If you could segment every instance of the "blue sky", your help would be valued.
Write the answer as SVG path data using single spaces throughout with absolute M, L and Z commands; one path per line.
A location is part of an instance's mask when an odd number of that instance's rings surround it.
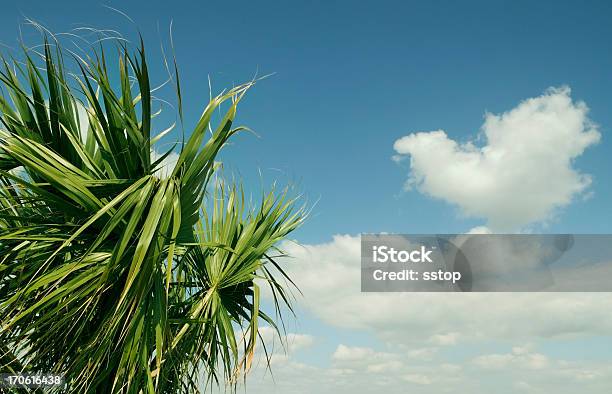
M 259 169 L 265 182 L 295 183 L 311 202 L 318 201 L 307 224 L 294 236 L 306 247 L 294 250 L 299 264 L 332 276 L 344 271 L 350 277 L 360 262 L 350 259 L 360 232 L 458 233 L 489 224 L 493 214 L 466 212 L 471 205 L 455 193 L 434 188 L 435 172 L 423 161 L 422 182 L 408 191 L 403 184 L 416 170 L 408 160 L 393 161 L 395 141 L 419 131 L 445 130 L 447 140 L 487 145 L 481 134 L 485 113 L 502 114 L 520 106 L 524 99 L 546 97 L 547 88 L 569 86 L 571 105 L 560 107 L 564 115 L 584 102 L 590 112 L 575 115 L 596 123 L 600 142 L 587 144 L 577 155 L 569 154 L 566 167 L 592 178 L 592 182 L 569 196 L 567 203 L 550 203 L 546 219 L 527 215 L 517 230 L 584 233 L 611 233 L 612 163 L 612 5 L 606 1 L 445 1 L 199 2 L 132 1 L 127 4 L 108 2 L 132 17 L 147 40 L 152 67 L 160 82 L 164 79 L 158 42 L 165 40 L 171 19 L 177 56 L 182 75 L 187 132 L 199 116 L 208 98 L 208 76 L 215 91 L 250 79 L 255 72 L 276 74 L 255 86 L 240 109 L 239 120 L 256 131 L 260 138 L 242 134 L 223 154 L 227 172 L 239 174 L 254 192 L 260 189 Z M 601 295 L 500 296 L 462 300 L 361 297 L 357 282 L 344 278 L 328 285 L 306 278 L 303 282 L 306 291 L 294 332 L 303 346 L 293 355 L 279 369 L 276 387 L 267 379 L 255 379 L 253 390 L 288 392 L 283 384 L 291 381 L 294 392 L 317 383 L 304 377 L 349 383 L 335 388 L 341 392 L 359 392 L 349 371 L 369 370 L 358 358 L 381 359 L 382 368 L 418 393 L 441 393 L 429 371 L 446 366 L 447 385 L 464 379 L 466 392 L 487 392 L 494 381 L 508 382 L 507 391 L 570 392 L 576 387 L 588 387 L 595 394 L 612 385 L 612 358 L 603 349 L 610 349 L 612 322 L 596 313 L 612 306 L 612 297 Z M 51 2 L 6 3 L 0 16 L 0 42 L 13 46 L 24 16 L 36 19 L 57 33 L 82 25 L 117 29 L 133 38 L 134 26 L 98 2 L 75 1 Z M 407 305 L 395 321 L 372 303 Z M 346 316 L 357 303 L 370 303 L 361 320 Z M 500 366 L 481 380 L 479 367 L 492 363 Z M 415 340 L 406 340 L 388 325 L 407 331 Z M 336 309 L 314 305 L 339 299 Z M 485 326 L 479 335 L 472 335 L 474 321 Z M 481 314 L 472 321 L 467 317 L 472 309 Z M 296 268 L 296 275 L 309 276 L 305 268 Z M 542 175 L 549 168 L 545 162 L 537 167 Z M 398 362 L 415 368 L 395 370 Z M 406 148 L 405 159 L 415 152 L 412 146 Z M 391 381 L 392 389 L 401 392 L 399 383 Z M 414 306 L 435 303 L 431 309 Z M 572 130 L 576 138 L 585 130 Z M 510 208 L 500 203 L 500 212 Z M 499 319 L 498 328 L 490 320 Z
M 608 2 L 496 2 L 377 2 L 375 6 L 367 2 L 265 2 L 261 3 L 187 2 L 175 1 L 115 4 L 134 19 L 148 40 L 151 59 L 157 59 L 160 36 L 165 39 L 170 20 L 174 21 L 175 46 L 184 82 L 187 128 L 196 120 L 208 95 L 208 74 L 215 90 L 249 79 L 258 69 L 260 74 L 277 73 L 254 88 L 242 107 L 239 119 L 259 133 L 260 139 L 244 135 L 224 154 L 229 167 L 257 186 L 258 167 L 270 181 L 278 176 L 272 169 L 280 169 L 290 181 L 296 182 L 312 202 L 320 198 L 313 216 L 300 233 L 305 242 L 322 242 L 332 234 L 386 231 L 411 232 L 461 232 L 482 222 L 458 217 L 456 208 L 415 193 L 401 192 L 407 170 L 391 161 L 394 140 L 413 131 L 444 129 L 450 137 L 462 141 L 476 136 L 486 111 L 497 113 L 511 109 L 524 99 L 540 95 L 547 87 L 569 85 L 574 99 L 585 101 L 591 110 L 590 115 L 605 134 L 612 125 L 609 105 L 612 101 L 611 7 Z M 129 36 L 135 30 L 124 18 L 102 7 L 101 2 L 63 2 L 64 6 L 42 2 L 15 3 L 6 6 L 0 21 L 1 42 L 13 45 L 22 14 L 44 23 L 54 31 L 66 31 L 78 25 L 117 28 Z M 588 204 L 576 203 L 558 216 L 547 232 L 610 232 L 611 215 L 605 204 L 612 192 L 612 183 L 606 172 L 610 165 L 610 140 L 606 138 L 578 159 L 578 168 L 594 176 L 593 197 Z M 159 79 L 165 78 L 159 64 Z

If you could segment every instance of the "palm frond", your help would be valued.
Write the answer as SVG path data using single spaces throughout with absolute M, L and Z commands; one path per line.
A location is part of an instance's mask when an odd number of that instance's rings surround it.
M 260 319 L 275 327 L 275 321 L 261 309 L 259 282 L 267 283 L 273 292 L 275 313 L 289 300 L 285 287 L 274 275 L 286 276 L 267 253 L 304 221 L 305 213 L 287 191 L 265 195 L 258 209 L 247 207 L 241 187 L 216 182 L 211 201 L 205 193 L 217 166 L 216 158 L 228 139 L 245 128 L 233 126 L 238 105 L 255 81 L 240 85 L 211 99 L 181 150 L 176 166 L 168 176 L 159 176 L 163 158 L 150 160 L 155 139 L 150 81 L 143 40 L 133 54 L 123 40 L 117 42 L 117 70 L 110 69 L 107 51 L 103 45 L 84 55 L 68 54 L 77 72 L 70 72 L 59 41 L 45 37 L 42 54 L 23 48 L 23 61 L 3 57 L 0 72 L 0 232 L 0 369 L 15 371 L 43 371 L 64 374 L 70 392 L 127 392 L 191 393 L 201 389 L 201 376 L 213 382 L 235 382 L 238 375 L 249 370 L 257 342 Z M 224 114 L 216 123 L 214 114 L 221 110 Z M 179 92 L 177 71 L 173 79 Z M 115 84 L 111 75 L 119 75 Z

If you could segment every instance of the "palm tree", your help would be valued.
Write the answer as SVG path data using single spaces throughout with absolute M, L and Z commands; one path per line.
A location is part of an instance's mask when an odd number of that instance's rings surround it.
M 292 283 L 274 259 L 283 254 L 275 246 L 302 223 L 306 215 L 287 190 L 267 193 L 256 207 L 246 203 L 241 186 L 215 181 L 218 153 L 232 135 L 246 128 L 233 126 L 238 104 L 255 81 L 232 88 L 211 99 L 187 140 L 181 143 L 177 163 L 166 175 L 161 170 L 172 150 L 152 160 L 153 146 L 164 133 L 153 135 L 154 103 L 142 38 L 135 51 L 123 40 L 114 41 L 117 69 L 109 68 L 108 46 L 100 45 L 81 55 L 61 48 L 57 38 L 44 33 L 44 43 L 36 49 L 24 47 L 22 59 L 0 57 L 0 313 L 0 372 L 22 372 L 35 371 L 62 374 L 70 393 L 194 393 L 211 383 L 231 382 L 229 388 L 250 369 L 258 339 L 258 326 L 262 321 L 278 329 L 275 322 L 290 300 L 286 285 Z M 261 284 L 272 289 L 271 315 L 261 309 Z M 179 117 L 182 122 L 181 93 L 175 61 L 170 75 L 176 89 Z

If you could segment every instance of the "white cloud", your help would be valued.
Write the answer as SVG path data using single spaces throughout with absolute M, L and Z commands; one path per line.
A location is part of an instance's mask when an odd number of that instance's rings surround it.
M 466 234 L 470 235 L 477 234 L 492 234 L 492 230 L 485 226 L 478 226 L 469 230 Z
M 367 370 L 368 372 L 381 373 L 394 373 L 401 370 L 404 365 L 402 362 L 396 360 L 394 361 L 389 361 L 378 363 L 368 365 Z
M 371 348 L 363 347 L 356 347 L 340 344 L 336 349 L 332 355 L 332 360 L 334 364 L 334 370 L 346 370 L 355 371 L 379 377 L 385 377 L 387 382 L 396 381 L 395 385 L 401 380 L 411 383 L 422 385 L 431 384 L 432 380 L 427 373 L 431 369 L 422 363 L 432 360 L 437 349 L 429 348 L 415 349 L 406 353 L 402 352 L 389 352 L 377 351 Z M 447 369 L 446 372 L 453 373 L 457 373 L 456 369 Z
M 438 334 L 431 336 L 429 340 L 434 343 L 441 346 L 445 346 L 454 345 L 458 342 L 459 334 L 455 332 L 450 332 L 452 333 Z
M 419 374 L 408 374 L 403 376 L 403 379 L 407 381 L 407 382 L 424 385 L 428 385 L 432 383 L 431 379 L 427 376 Z
M 433 353 L 429 354 L 423 349 L 416 349 L 412 352 L 404 353 L 394 353 L 381 351 L 377 351 L 371 348 L 350 346 L 339 344 L 331 357 L 335 369 L 342 370 L 347 368 L 352 371 L 363 371 L 369 373 L 392 374 L 397 374 L 405 370 L 407 365 L 414 363 L 406 361 L 409 359 L 417 359 L 418 361 L 431 360 Z
M 273 327 L 267 326 L 263 326 L 258 329 L 259 334 L 264 342 L 268 351 L 273 352 L 280 347 L 282 353 L 285 349 L 290 356 L 297 351 L 311 347 L 315 342 L 314 336 L 306 334 L 296 333 L 287 333 L 281 337 Z
M 425 348 L 419 348 L 408 351 L 407 355 L 411 358 L 413 358 L 421 360 L 431 360 L 435 355 L 438 351 L 438 348 L 432 347 L 429 347 Z
M 548 357 L 539 353 L 532 353 L 528 348 L 522 347 L 514 347 L 510 353 L 504 354 L 491 354 L 478 356 L 473 361 L 474 364 L 482 368 L 489 369 L 506 369 L 510 368 L 514 369 L 518 368 L 523 369 L 539 370 L 548 367 L 550 363 Z
M 301 304 L 326 323 L 335 327 L 368 331 L 386 343 L 393 345 L 404 344 L 415 347 L 422 347 L 422 342 L 437 346 L 447 346 L 480 340 L 527 340 L 542 338 L 554 338 L 607 335 L 612 331 L 612 314 L 601 312 L 612 309 L 612 294 L 606 293 L 361 293 L 360 288 L 360 236 L 336 235 L 331 242 L 312 245 L 298 245 L 289 241 L 280 246 L 294 258 L 286 260 L 285 267 L 305 295 L 298 299 Z
M 294 352 L 303 349 L 308 348 L 313 345 L 315 341 L 313 336 L 304 334 L 289 333 L 286 337 L 286 342 L 288 345 L 290 352 Z
M 387 352 L 365 347 L 357 347 L 341 344 L 331 354 L 331 362 L 328 367 L 305 364 L 286 358 L 273 365 L 274 381 L 270 375 L 262 376 L 266 371 L 261 364 L 247 382 L 248 393 L 330 393 L 362 394 L 374 392 L 383 392 L 391 394 L 410 392 L 420 394 L 456 393 L 459 387 L 462 392 L 512 394 L 518 389 L 531 390 L 538 393 L 572 394 L 576 392 L 599 394 L 607 393 L 612 382 L 612 365 L 608 362 L 588 362 L 578 357 L 579 361 L 560 360 L 535 351 L 529 346 L 515 346 L 509 353 L 493 354 L 483 354 L 474 358 L 453 351 L 453 363 L 448 362 L 449 355 L 438 354 L 432 359 L 421 360 L 412 358 L 400 349 Z
M 417 187 L 421 192 L 458 206 L 465 215 L 487 219 L 489 227 L 497 231 L 514 230 L 533 223 L 548 220 L 555 210 L 566 206 L 577 196 L 584 192 L 591 183 L 591 177 L 576 170 L 572 162 L 589 147 L 599 141 L 600 133 L 588 117 L 588 109 L 585 103 L 572 101 L 568 87 L 549 90 L 541 96 L 525 100 L 513 109 L 500 115 L 488 113 L 482 126 L 483 146 L 471 141 L 462 144 L 450 139 L 443 130 L 413 133 L 397 140 L 394 145 L 396 153 L 410 156 L 410 176 L 408 185 Z
M 374 350 L 370 348 L 358 347 L 351 347 L 341 344 L 340 343 L 332 356 L 333 360 L 348 361 L 359 361 L 372 358 L 375 354 Z

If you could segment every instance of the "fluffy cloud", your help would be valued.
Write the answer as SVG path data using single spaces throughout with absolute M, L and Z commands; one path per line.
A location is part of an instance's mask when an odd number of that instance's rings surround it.
M 607 393 L 612 382 L 612 364 L 604 362 L 569 361 L 555 358 L 535 351 L 529 346 L 515 346 L 508 353 L 484 354 L 472 358 L 467 355 L 454 354 L 454 363 L 447 362 L 442 354 L 430 359 L 414 359 L 402 351 L 382 352 L 368 347 L 354 347 L 340 344 L 331 355 L 331 364 L 327 367 L 310 365 L 287 358 L 273 367 L 274 377 L 265 374 L 265 368 L 257 368 L 247 383 L 248 393 L 340 393 L 363 394 L 372 392 L 430 394 L 465 392 L 474 393 L 486 393 L 515 394 L 517 389 L 538 393 L 572 394 L 578 392 L 597 394 Z
M 368 332 L 382 340 L 382 348 L 351 346 L 349 335 L 329 351 L 329 365 L 308 365 L 286 356 L 273 366 L 274 378 L 261 375 L 263 368 L 256 370 L 247 385 L 249 393 L 349 393 L 356 394 L 374 392 L 427 394 L 456 392 L 513 394 L 519 392 L 570 394 L 578 391 L 601 394 L 607 393 L 612 382 L 612 366 L 608 361 L 562 360 L 528 346 L 516 346 L 506 352 L 490 353 L 490 344 L 519 343 L 538 343 L 547 341 L 578 340 L 585 337 L 608 336 L 612 329 L 612 316 L 604 312 L 612 308 L 612 294 L 601 293 L 360 293 L 360 236 L 336 235 L 328 244 L 300 245 L 288 242 L 280 246 L 294 257 L 284 265 L 305 295 L 298 301 L 327 325 L 355 332 Z
M 279 355 L 283 355 L 284 351 L 286 351 L 288 355 L 292 355 L 297 351 L 311 347 L 315 343 L 315 339 L 312 335 L 297 333 L 287 333 L 281 336 L 278 333 L 275 329 L 269 326 L 262 326 L 258 331 L 261 338 L 264 342 L 267 350 L 272 353 L 276 352 Z M 261 346 L 256 349 L 263 350 Z
M 286 261 L 285 267 L 305 295 L 299 299 L 301 304 L 326 323 L 335 327 L 360 330 L 371 332 L 383 341 L 393 345 L 404 344 L 422 347 L 423 342 L 436 346 L 448 346 L 480 340 L 523 340 L 602 335 L 608 335 L 612 330 L 612 314 L 601 312 L 612 309 L 612 295 L 608 293 L 361 293 L 360 288 L 360 236 L 336 235 L 331 242 L 312 245 L 299 245 L 288 242 L 281 245 L 293 258 Z
M 335 351 L 332 356 L 333 360 L 348 361 L 360 361 L 374 358 L 380 355 L 376 353 L 373 349 L 369 348 L 357 347 L 351 347 L 341 344 L 340 344 Z
M 410 156 L 410 177 L 408 183 L 424 193 L 458 206 L 465 215 L 487 219 L 490 227 L 497 231 L 508 231 L 548 219 L 554 211 L 567 205 L 591 184 L 591 177 L 576 170 L 572 162 L 589 147 L 599 141 L 600 133 L 588 117 L 588 109 L 585 103 L 572 101 L 569 87 L 550 89 L 543 95 L 525 100 L 513 109 L 500 115 L 487 113 L 481 129 L 484 145 L 479 145 L 475 142 L 460 143 L 449 138 L 443 130 L 413 133 L 397 140 L 393 146 L 399 157 Z

